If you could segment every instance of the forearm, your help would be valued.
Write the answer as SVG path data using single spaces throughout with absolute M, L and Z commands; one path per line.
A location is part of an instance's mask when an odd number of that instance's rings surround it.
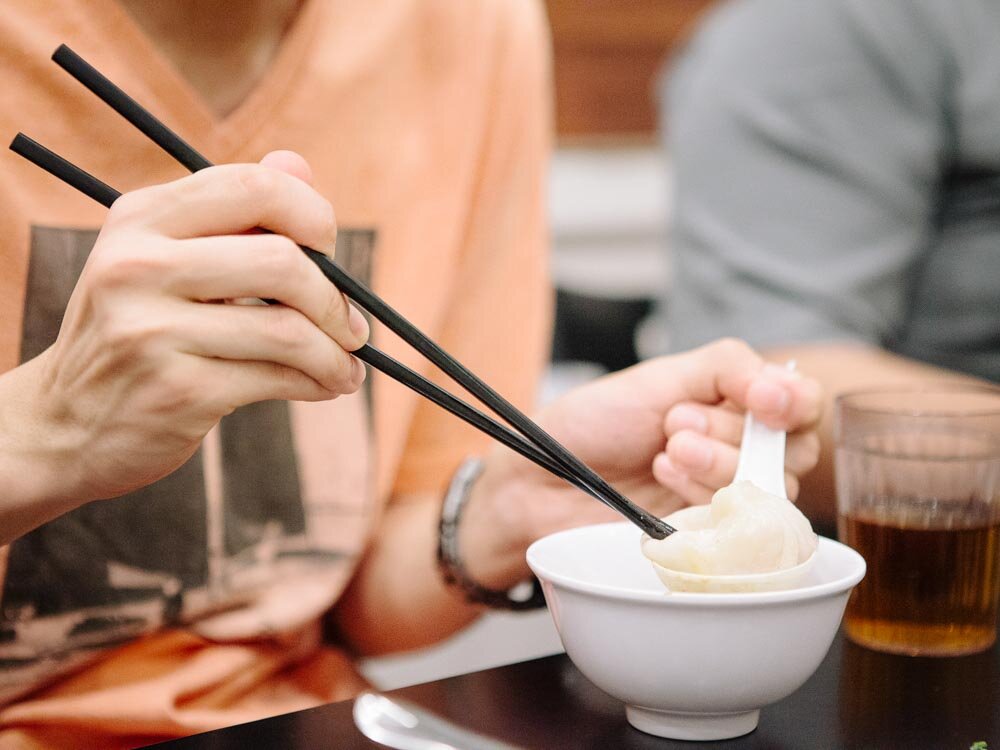
M 0 546 L 5 545 L 44 523 L 77 507 L 81 500 L 66 490 L 71 472 L 68 456 L 61 457 L 56 438 L 42 427 L 40 415 L 32 413 L 30 394 L 38 380 L 38 359 L 0 375 Z
M 436 566 L 437 530 L 441 498 L 430 493 L 391 504 L 384 515 L 376 536 L 352 582 L 332 613 L 338 630 L 356 652 L 368 655 L 413 649 L 439 641 L 472 621 L 483 609 L 465 603 L 462 595 L 445 584 Z
M 969 376 L 892 354 L 880 349 L 860 344 L 836 344 L 801 345 L 768 350 L 765 355 L 771 360 L 784 362 L 794 358 L 800 371 L 820 381 L 823 386 L 826 397 L 820 429 L 822 447 L 819 466 L 803 478 L 797 503 L 813 521 L 832 523 L 835 513 L 835 488 L 833 467 L 834 449 L 833 444 L 834 400 L 839 393 L 868 388 L 882 388 L 892 386 L 910 386 L 959 380 L 974 381 Z

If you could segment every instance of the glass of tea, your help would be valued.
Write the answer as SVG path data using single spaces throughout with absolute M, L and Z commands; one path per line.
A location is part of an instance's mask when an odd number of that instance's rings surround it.
M 996 640 L 1000 594 L 1000 388 L 955 385 L 926 389 L 869 391 L 845 394 L 836 399 L 836 471 L 839 537 L 867 559 L 867 575 L 851 595 L 844 622 L 847 637 L 859 644 L 882 651 L 905 654 L 946 656 L 972 653 L 989 648 Z

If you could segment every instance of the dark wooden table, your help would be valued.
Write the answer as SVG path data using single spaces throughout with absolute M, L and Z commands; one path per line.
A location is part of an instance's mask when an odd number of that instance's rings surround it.
M 987 740 L 991 750 L 1000 750 L 1000 646 L 980 655 L 946 659 L 914 658 L 886 655 L 860 648 L 839 636 L 816 674 L 794 695 L 763 710 L 759 728 L 749 736 L 725 742 L 695 743 L 664 740 L 640 733 L 625 722 L 623 705 L 597 689 L 562 655 L 450 678 L 389 692 L 416 703 L 469 728 L 531 749 L 654 750 L 709 748 L 788 750 L 860 749 L 867 750 L 967 750 L 974 741 Z M 351 702 L 343 702 L 204 734 L 156 746 L 181 750 L 224 750 L 250 748 L 279 748 L 283 750 L 348 750 L 383 747 L 365 739 L 353 725 Z

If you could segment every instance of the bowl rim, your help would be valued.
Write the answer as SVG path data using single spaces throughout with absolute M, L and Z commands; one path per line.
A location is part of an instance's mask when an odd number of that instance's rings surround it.
M 621 588 L 590 582 L 548 570 L 537 561 L 538 546 L 555 537 L 568 535 L 583 528 L 627 526 L 628 522 L 615 522 L 559 531 L 541 538 L 530 545 L 526 553 L 527 563 L 534 573 L 544 582 L 548 582 L 566 589 L 607 599 L 665 605 L 706 605 L 753 606 L 766 603 L 790 602 L 839 594 L 854 587 L 865 575 L 867 566 L 863 557 L 852 548 L 838 541 L 820 536 L 816 552 L 817 562 L 823 549 L 841 548 L 847 552 L 853 563 L 847 573 L 832 580 L 812 585 L 776 591 L 715 593 L 697 592 L 654 591 L 632 588 Z

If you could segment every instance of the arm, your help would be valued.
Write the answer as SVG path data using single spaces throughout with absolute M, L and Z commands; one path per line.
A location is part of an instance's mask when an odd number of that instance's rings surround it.
M 488 158 L 474 222 L 463 296 L 457 300 L 444 345 L 494 383 L 517 403 L 528 404 L 547 349 L 547 290 L 544 271 L 543 171 L 547 126 L 538 115 L 549 107 L 537 28 L 518 35 L 518 53 L 509 55 L 509 64 L 528 65 L 533 71 L 503 95 L 515 103 L 496 110 L 523 113 L 528 119 L 493 135 L 497 145 Z M 692 471 L 692 483 L 677 490 L 654 476 L 656 466 L 675 450 L 667 447 L 667 421 L 673 407 L 695 401 L 710 410 L 723 401 L 754 407 L 770 422 L 796 431 L 790 443 L 801 457 L 793 476 L 815 464 L 813 425 L 819 403 L 814 382 L 802 379 L 776 387 L 789 396 L 775 411 L 768 411 L 774 388 L 749 392 L 764 363 L 742 344 L 726 342 L 687 355 L 660 359 L 576 392 L 539 416 L 540 423 L 644 507 L 663 515 L 686 502 L 704 501 L 704 494 L 735 467 L 739 423 L 720 440 L 711 430 L 713 465 L 703 472 Z M 446 636 L 482 612 L 443 585 L 435 564 L 436 528 L 441 498 L 450 475 L 463 457 L 481 452 L 483 439 L 450 417 L 422 403 L 413 427 L 396 492 L 363 564 L 332 614 L 339 632 L 359 652 L 370 654 L 417 647 Z M 615 513 L 502 448 L 490 450 L 484 473 L 473 487 L 459 532 L 459 545 L 468 573 L 484 586 L 503 590 L 528 576 L 524 555 L 527 545 L 545 533 L 578 524 L 619 520 Z M 685 444 L 671 435 L 671 446 Z M 490 346 L 469 346 L 478 339 Z
M 815 426 L 819 416 L 820 394 L 817 382 L 777 368 L 767 368 L 764 360 L 740 341 L 725 340 L 682 354 L 656 359 L 599 380 L 574 391 L 545 409 L 537 418 L 539 424 L 633 500 L 658 515 L 664 515 L 693 499 L 659 479 L 657 466 L 670 450 L 675 436 L 667 437 L 671 416 L 677 408 L 693 406 L 727 417 L 709 430 L 713 467 L 702 474 L 692 472 L 692 479 L 715 488 L 728 483 L 736 466 L 742 412 L 749 409 L 767 424 L 790 432 L 789 450 L 800 456 L 795 476 L 812 468 L 816 459 Z M 457 540 L 468 575 L 482 584 L 501 591 L 528 577 L 525 548 L 538 537 L 572 526 L 621 520 L 615 512 L 499 445 L 490 452 L 483 473 L 470 493 Z M 419 645 L 432 637 L 445 635 L 477 613 L 441 584 L 432 564 L 437 497 L 433 502 L 400 505 L 390 515 L 381 539 L 392 539 L 395 546 L 379 546 L 362 567 L 362 586 L 371 586 L 366 599 L 359 598 L 359 582 L 352 584 L 350 606 L 380 606 L 376 612 L 337 609 L 342 624 L 346 613 L 373 620 L 369 631 L 351 630 L 354 645 L 372 653 Z
M 545 210 L 546 169 L 550 146 L 551 102 L 548 43 L 542 6 L 535 2 L 495 3 L 502 9 L 494 81 L 473 200 L 457 291 L 440 340 L 443 346 L 522 410 L 531 410 L 550 345 L 551 292 L 547 272 L 547 238 Z M 444 586 L 436 566 L 437 524 L 442 498 L 453 472 L 465 457 L 485 454 L 490 439 L 426 401 L 418 403 L 390 501 L 366 557 L 333 614 L 339 632 L 360 652 L 373 653 L 417 647 L 439 640 L 470 621 L 481 611 Z M 446 379 L 440 383 L 448 389 L 455 386 Z
M 673 343 L 681 349 L 721 335 L 737 335 L 769 351 L 773 359 L 797 358 L 800 370 L 821 380 L 830 396 L 853 387 L 947 377 L 949 373 L 886 353 L 907 329 L 910 286 L 919 271 L 923 249 L 933 240 L 937 192 L 951 146 L 947 107 L 950 63 L 943 15 L 929 23 L 925 3 L 856 3 L 845 0 L 749 0 L 724 6 L 698 36 L 672 76 L 666 121 L 677 186 L 672 234 L 675 278 L 668 302 Z M 815 516 L 830 517 L 833 503 L 829 445 L 832 406 L 824 410 L 824 468 L 805 485 L 801 501 Z
M 835 488 L 833 470 L 834 447 L 833 442 L 834 408 L 833 399 L 838 393 L 867 388 L 882 388 L 890 386 L 919 386 L 959 380 L 975 382 L 975 378 L 893 354 L 879 348 L 857 344 L 806 344 L 769 350 L 766 356 L 780 363 L 794 358 L 803 371 L 812 374 L 822 385 L 827 396 L 819 429 L 821 447 L 819 463 L 815 471 L 803 476 L 798 504 L 811 519 L 829 524 L 833 523 Z
M 368 327 L 291 240 L 321 248 L 333 248 L 336 227 L 331 206 L 304 182 L 280 170 L 308 172 L 298 157 L 274 154 L 265 159 L 277 168 L 253 165 L 216 167 L 177 181 L 125 195 L 115 203 L 70 299 L 56 342 L 34 359 L 0 377 L 0 545 L 46 521 L 89 501 L 116 497 L 166 475 L 188 460 L 210 428 L 224 415 L 245 404 L 268 399 L 324 400 L 357 390 L 365 374 L 350 352 L 367 340 Z M 220 299 L 271 297 L 284 303 L 271 307 L 217 304 Z M 256 227 L 270 228 L 275 234 L 241 234 Z
M 756 347 L 836 340 L 862 341 L 882 347 L 904 327 L 909 282 L 933 233 L 936 192 L 949 145 L 946 122 L 947 56 L 926 42 L 938 38 L 915 21 L 917 3 L 856 3 L 842 0 L 749 0 L 722 6 L 675 69 L 665 96 L 666 146 L 674 167 L 676 184 L 670 242 L 675 274 L 668 301 L 672 342 L 680 350 L 720 336 L 737 335 Z

